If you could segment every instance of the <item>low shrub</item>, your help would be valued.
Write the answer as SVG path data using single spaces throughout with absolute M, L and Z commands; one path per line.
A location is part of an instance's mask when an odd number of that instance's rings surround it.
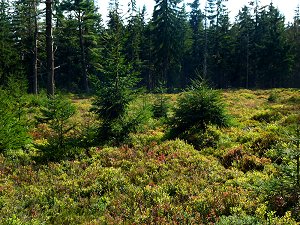
M 19 85 L 18 81 L 11 80 L 8 85 L 9 85 L 5 90 L 0 87 L 0 153 L 9 150 L 24 148 L 28 144 L 31 142 L 30 138 L 28 134 L 30 124 L 26 115 L 27 106 L 26 105 L 25 95 L 26 91 L 25 87 Z
M 233 215 L 229 216 L 221 216 L 220 220 L 215 224 L 218 225 L 233 225 L 231 224 L 238 225 L 263 225 L 263 224 L 260 219 L 256 218 L 255 216 L 245 215 Z
M 265 132 L 267 133 L 263 133 L 253 141 L 250 145 L 250 149 L 253 150 L 254 154 L 256 154 L 259 156 L 264 156 L 266 152 L 270 150 L 275 147 L 280 140 L 280 137 L 274 133 L 270 132 Z
M 274 103 L 275 103 L 279 101 L 279 94 L 277 92 L 273 91 L 272 91 L 269 96 L 267 100 L 269 101 L 267 102 Z
M 153 116 L 158 119 L 161 118 L 165 118 L 167 117 L 170 106 L 170 99 L 163 94 L 167 92 L 167 89 L 162 86 L 164 85 L 161 84 L 154 90 L 155 94 L 155 100 L 153 106 Z
M 75 114 L 76 110 L 75 106 L 71 102 L 71 101 L 64 97 L 60 95 L 56 95 L 46 100 L 41 110 L 42 115 L 39 117 L 37 117 L 37 121 L 42 124 L 46 124 L 50 128 L 47 139 L 49 145 L 43 146 L 39 146 L 39 147 L 47 158 L 59 158 L 67 155 L 67 152 L 73 152 L 68 150 L 67 149 L 68 135 L 76 126 L 70 122 L 70 118 Z M 70 149 L 75 149 L 70 147 L 69 145 Z
M 174 115 L 171 119 L 170 124 L 171 128 L 168 136 L 172 138 L 176 137 L 185 138 L 191 135 L 202 133 L 203 135 L 211 124 L 218 127 L 225 127 L 230 125 L 230 117 L 227 113 L 225 109 L 225 105 L 223 101 L 219 92 L 210 88 L 204 83 L 199 81 L 195 81 L 191 89 L 180 96 L 177 103 L 177 106 L 174 110 Z
M 293 96 L 287 99 L 287 103 L 294 104 L 300 104 L 300 97 L 298 96 Z
M 298 125 L 296 124 L 300 125 L 300 114 L 294 114 L 290 115 L 284 120 L 283 125 Z
M 282 117 L 282 116 L 279 112 L 268 110 L 267 111 L 259 113 L 253 116 L 252 119 L 260 122 L 264 122 L 269 123 L 277 121 L 281 119 Z
M 233 164 L 233 162 L 241 160 L 244 154 L 242 146 L 238 146 L 230 150 L 222 157 L 221 162 L 224 167 L 227 168 L 231 167 Z
M 263 171 L 265 165 L 271 163 L 271 160 L 270 160 L 266 158 L 259 158 L 253 155 L 245 155 L 239 162 L 237 166 L 241 171 L 246 172 L 253 170 Z
M 197 132 L 185 133 L 179 136 L 181 138 L 185 140 L 189 143 L 193 145 L 196 149 L 200 150 L 206 148 L 212 148 L 216 149 L 220 140 L 221 136 L 221 132 L 217 129 L 215 127 L 209 126 L 205 132 Z

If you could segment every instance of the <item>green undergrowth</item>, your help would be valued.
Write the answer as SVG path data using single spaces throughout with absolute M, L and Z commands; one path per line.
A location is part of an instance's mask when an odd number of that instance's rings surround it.
M 257 221 L 265 223 L 265 216 L 269 215 L 264 203 L 260 196 L 265 190 L 262 185 L 272 178 L 271 171 L 275 168 L 267 168 L 265 172 L 245 173 L 233 168 L 226 170 L 214 156 L 205 156 L 191 146 L 180 140 L 174 140 L 158 144 L 154 142 L 147 146 L 141 147 L 132 147 L 124 146 L 117 148 L 92 148 L 92 158 L 84 158 L 80 160 L 65 161 L 58 163 L 49 163 L 42 165 L 32 163 L 19 165 L 1 156 L 1 191 L 0 197 L 1 221 L 5 224 L 103 224 L 153 224 L 157 223 L 162 224 L 176 223 L 183 224 L 203 223 L 204 224 L 227 221 L 226 217 L 237 214 L 250 215 Z M 289 222 L 293 221 L 289 216 Z
M 297 185 L 297 161 L 300 118 L 299 89 L 275 89 L 273 90 L 230 90 L 221 92 L 221 96 L 227 111 L 234 122 L 229 126 L 217 127 L 209 123 L 204 132 L 194 129 L 191 136 L 185 139 L 172 139 L 167 136 L 177 103 L 180 94 L 143 95 L 128 105 L 128 110 L 123 118 L 126 123 L 140 115 L 135 112 L 143 112 L 143 119 L 136 128 L 126 135 L 127 139 L 118 145 L 112 145 L 108 142 L 104 145 L 96 144 L 93 139 L 101 122 L 90 110 L 93 99 L 89 98 L 82 99 L 69 95 L 76 110 L 62 122 L 64 130 L 60 133 L 53 129 L 54 124 L 34 119 L 43 116 L 43 108 L 47 98 L 43 97 L 26 96 L 26 108 L 30 142 L 19 148 L 3 151 L 0 155 L 0 224 L 220 224 L 300 224 L 299 189 Z M 56 158 L 47 157 L 55 150 Z M 191 134 L 187 129 L 186 134 Z

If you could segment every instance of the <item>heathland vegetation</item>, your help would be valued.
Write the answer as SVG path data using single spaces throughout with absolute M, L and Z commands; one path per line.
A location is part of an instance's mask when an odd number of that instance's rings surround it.
M 218 92 L 210 89 L 206 86 L 201 85 L 180 94 L 139 94 L 123 108 L 116 106 L 115 114 L 107 113 L 111 108 L 99 103 L 99 97 L 85 98 L 69 94 L 49 99 L 44 95 L 35 96 L 23 94 L 18 97 L 1 90 L 2 99 L 7 99 L 10 95 L 10 101 L 1 101 L 1 113 L 0 198 L 0 224 L 211 224 L 298 224 L 299 216 L 299 112 L 300 91 L 295 89 L 249 90 L 230 90 Z M 114 118 L 106 121 L 107 116 Z
M 108 22 L 104 25 L 93 1 L 80 0 L 76 1 L 2 0 L 0 4 L 0 224 L 220 224 L 268 224 L 273 225 L 300 224 L 300 94 L 299 90 L 300 34 L 299 30 L 300 10 L 296 9 L 294 24 L 285 24 L 284 17 L 274 5 L 261 6 L 259 1 L 251 2 L 240 10 L 235 22 L 231 24 L 224 0 L 208 0 L 204 11 L 200 10 L 200 0 L 194 0 L 189 6 L 190 12 L 185 11 L 185 5 L 176 0 L 157 0 L 151 20 L 146 20 L 145 9 L 138 10 L 134 0 L 130 1 L 127 17 L 122 14 L 117 0 L 111 0 L 108 12 Z

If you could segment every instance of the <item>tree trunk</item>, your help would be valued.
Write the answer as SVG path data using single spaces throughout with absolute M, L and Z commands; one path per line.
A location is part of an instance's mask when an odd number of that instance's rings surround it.
M 34 94 L 38 94 L 38 58 L 38 30 L 37 13 L 37 0 L 35 0 L 33 1 L 34 7 L 34 37 L 33 42 L 34 46 L 33 53 L 33 92 Z
M 47 86 L 47 92 L 48 96 L 53 96 L 54 94 L 54 90 L 55 86 L 54 81 L 54 60 L 53 45 L 52 26 L 52 7 L 53 1 L 51 0 L 46 0 L 46 44 L 47 64 L 47 79 L 48 77 Z
M 84 42 L 83 35 L 82 20 L 81 16 L 81 12 L 79 11 L 78 17 L 79 29 L 79 38 L 80 42 L 81 56 L 82 74 L 83 78 L 83 82 L 84 88 L 86 93 L 89 93 L 89 89 L 88 78 L 87 71 L 86 58 Z

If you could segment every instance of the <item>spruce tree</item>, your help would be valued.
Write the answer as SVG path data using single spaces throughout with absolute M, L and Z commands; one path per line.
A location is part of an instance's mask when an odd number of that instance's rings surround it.
M 178 52 L 180 51 L 179 46 L 180 39 L 179 41 L 178 36 L 179 31 L 178 27 L 179 17 L 178 18 L 179 12 L 178 4 L 181 2 L 178 0 L 156 0 L 156 4 L 154 8 L 152 23 L 153 46 L 154 50 L 153 54 L 155 59 L 156 76 L 152 78 L 156 86 L 160 82 L 166 82 L 168 88 L 170 89 L 175 86 L 178 79 L 178 70 L 174 69 L 176 68 L 175 64 L 178 63 L 179 57 Z
M 96 114 L 101 122 L 98 132 L 98 140 L 102 143 L 109 141 L 111 141 L 116 144 L 122 141 L 129 133 L 127 129 L 127 124 L 122 123 L 122 120 L 126 113 L 128 105 L 134 98 L 134 89 L 138 81 L 137 75 L 134 71 L 131 64 L 127 62 L 124 53 L 124 28 L 123 23 L 119 14 L 119 10 L 118 1 L 112 2 L 112 4 L 109 12 L 108 31 L 103 35 L 105 48 L 102 55 L 101 61 L 98 68 L 99 72 L 99 76 L 95 78 L 94 83 L 96 90 L 96 97 L 93 103 L 93 110 Z
M 257 57 L 257 61 L 256 63 L 258 67 L 257 74 L 257 83 L 259 87 L 270 88 L 278 87 L 282 87 L 286 81 L 287 76 L 289 73 L 291 62 L 291 57 L 290 52 L 291 46 L 287 41 L 287 37 L 285 31 L 284 21 L 284 17 L 280 14 L 279 10 L 274 7 L 272 3 L 268 7 L 263 9 L 259 14 L 258 21 L 257 20 L 258 25 L 256 31 L 256 35 Z
M 29 92 L 37 94 L 38 90 L 38 43 L 39 21 L 39 12 L 38 8 L 39 4 L 39 0 L 19 0 L 14 2 L 14 9 L 13 18 L 12 22 L 14 31 L 14 40 L 16 40 L 16 46 L 18 50 L 22 55 L 23 66 L 25 69 L 29 85 Z
M 141 15 L 143 23 L 143 30 L 141 38 L 141 44 L 142 42 L 141 49 L 141 54 L 140 52 L 142 65 L 141 72 L 142 84 L 147 87 L 148 90 L 154 90 L 155 84 L 155 67 L 155 63 L 153 43 L 152 24 L 151 22 L 147 23 L 145 21 L 145 15 L 146 9 L 144 5 Z
M 220 88 L 229 87 L 228 77 L 231 72 L 230 70 L 231 66 L 230 63 L 232 55 L 231 51 L 233 43 L 231 39 L 229 18 L 228 11 L 225 4 L 226 0 L 209 0 L 206 9 L 206 18 L 209 24 L 206 28 L 205 49 L 205 53 L 206 69 L 207 73 L 206 74 L 217 87 Z
M 299 74 L 300 68 L 300 50 L 299 52 L 300 46 L 300 5 L 298 5 L 295 10 L 295 14 L 293 24 L 289 26 L 287 31 L 288 33 L 288 42 L 292 44 L 292 48 L 291 50 L 293 57 L 292 69 L 291 76 L 288 83 L 286 84 L 290 87 L 299 87 L 300 85 L 300 72 Z
M 191 29 L 189 24 L 188 13 L 187 13 L 185 8 L 185 4 L 184 3 L 180 10 L 178 16 L 178 24 L 177 26 L 179 31 L 177 35 L 178 44 L 177 49 L 178 47 L 177 54 L 177 61 L 174 67 L 177 72 L 179 76 L 176 86 L 178 88 L 185 88 L 190 82 L 192 78 L 190 72 L 190 59 L 189 55 L 191 54 L 193 42 L 192 37 L 192 29 Z M 200 59 L 195 59 L 198 60 Z
M 58 52 L 58 60 L 61 65 L 60 72 L 64 80 L 66 80 L 70 88 L 76 84 L 78 85 L 77 90 L 80 89 L 87 93 L 90 91 L 88 75 L 92 73 L 93 69 L 91 61 L 92 54 L 90 50 L 96 48 L 99 43 L 99 29 L 101 26 L 101 17 L 98 13 L 93 1 L 81 0 L 64 0 L 59 6 L 60 15 L 58 27 L 57 38 L 58 44 L 60 48 L 60 52 Z M 71 73 L 73 77 L 69 77 Z
M 21 77 L 20 76 L 23 72 L 21 60 L 22 56 L 15 47 L 13 27 L 12 24 L 11 10 L 10 12 L 11 6 L 7 0 L 1 0 L 0 5 L 0 85 L 7 84 L 10 75 Z
M 204 51 L 205 32 L 204 31 L 204 15 L 200 9 L 200 2 L 199 0 L 195 0 L 189 5 L 191 8 L 190 17 L 189 21 L 191 30 L 192 30 L 192 45 L 190 55 L 189 63 L 189 67 L 187 71 L 188 75 L 191 79 L 195 78 L 197 73 L 203 73 Z
M 26 112 L 26 102 L 24 96 L 26 93 L 26 81 L 20 80 L 13 75 L 7 78 L 5 88 L 0 86 L 0 153 L 10 150 L 15 150 L 25 148 L 26 144 L 30 143 L 29 133 L 28 135 L 29 125 L 28 120 Z
M 126 36 L 127 36 L 125 44 L 126 59 L 130 62 L 132 63 L 134 70 L 135 70 L 140 73 L 142 69 L 141 48 L 143 36 L 145 22 L 144 21 L 144 16 L 143 14 L 144 12 L 137 9 L 135 0 L 130 1 L 130 9 L 128 10 L 130 14 L 126 28 Z
M 235 26 L 234 24 L 234 29 L 236 29 L 236 41 L 234 51 L 235 51 L 234 64 L 235 62 L 233 76 L 231 76 L 231 82 L 234 87 L 243 87 L 247 88 L 254 87 L 253 70 L 253 66 L 254 61 L 253 56 L 254 42 L 253 38 L 255 26 L 255 22 L 248 6 L 244 6 L 237 16 L 237 20 Z

